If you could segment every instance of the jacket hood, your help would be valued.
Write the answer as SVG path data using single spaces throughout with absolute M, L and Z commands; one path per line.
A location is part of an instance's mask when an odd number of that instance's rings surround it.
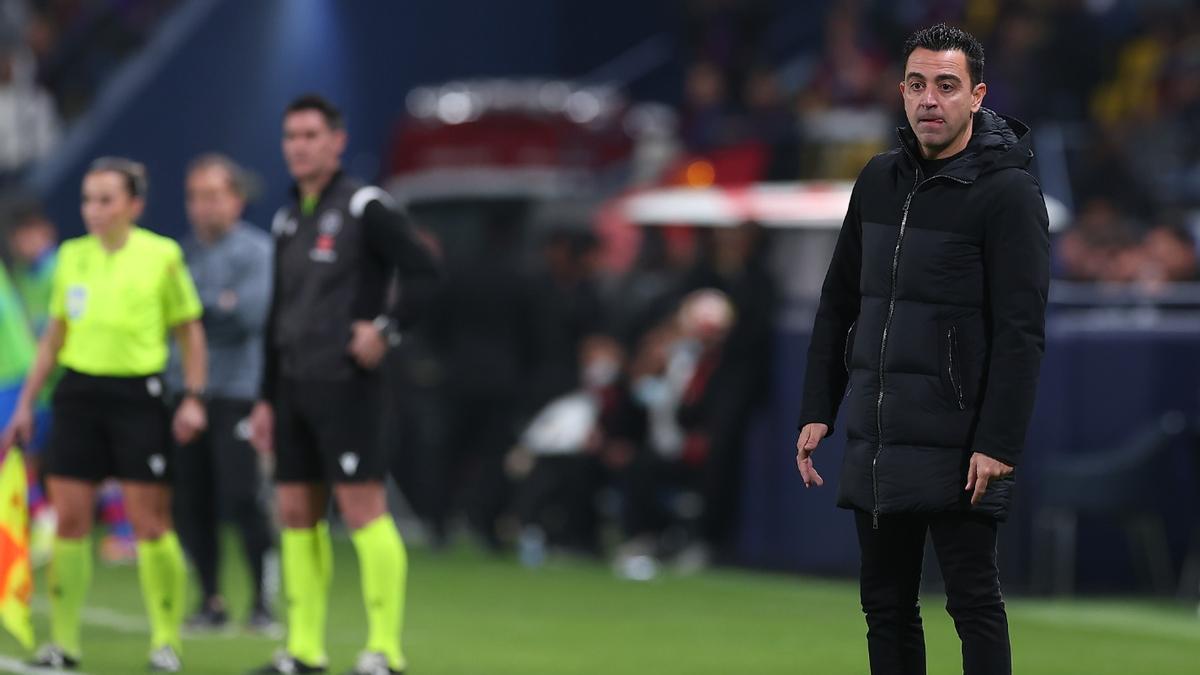
M 1027 169 L 1033 158 L 1031 136 L 1029 127 L 1015 118 L 1001 115 L 987 108 L 982 108 L 974 115 L 972 136 L 962 154 L 943 169 L 941 173 L 971 182 L 984 174 L 1007 168 Z M 911 162 L 915 164 L 915 158 L 919 156 L 919 148 L 915 134 L 909 126 L 898 127 L 897 132 Z

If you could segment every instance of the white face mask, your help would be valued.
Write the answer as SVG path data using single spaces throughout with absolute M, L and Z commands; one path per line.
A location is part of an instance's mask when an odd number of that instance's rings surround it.
M 613 384 L 618 378 L 620 369 L 619 364 L 614 360 L 605 358 L 594 360 L 585 366 L 582 376 L 584 385 L 589 388 L 602 388 Z
M 632 388 L 632 396 L 642 407 L 652 408 L 666 401 L 670 394 L 669 386 L 663 378 L 648 376 L 643 376 L 636 381 Z

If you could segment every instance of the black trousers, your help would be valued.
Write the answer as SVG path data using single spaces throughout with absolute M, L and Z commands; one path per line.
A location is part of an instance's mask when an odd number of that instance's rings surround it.
M 603 479 L 602 468 L 597 458 L 591 455 L 574 455 L 538 457 L 531 472 L 515 486 L 514 507 L 523 525 L 538 525 L 544 530 L 549 543 L 583 554 L 599 554 L 598 521 L 596 511 L 596 495 Z
M 254 600 L 257 606 L 266 606 L 265 557 L 273 545 L 273 534 L 261 494 L 263 482 L 256 453 L 248 442 L 248 427 L 245 423 L 252 406 L 252 402 L 221 399 L 214 399 L 207 404 L 208 429 L 191 444 L 176 449 L 174 515 L 182 545 L 197 570 L 205 600 L 218 595 L 219 525 L 223 517 L 231 520 L 238 530 L 253 578 Z
M 993 518 L 962 513 L 880 516 L 878 529 L 874 529 L 871 514 L 856 512 L 856 523 L 862 559 L 860 582 L 861 601 L 868 628 L 867 638 L 872 675 L 924 675 L 926 671 L 924 638 L 919 608 L 919 596 L 926 532 L 931 536 L 946 587 L 948 610 L 962 642 L 963 675 L 1011 675 L 1011 655 L 1007 619 L 999 584 L 996 553 L 997 523 Z

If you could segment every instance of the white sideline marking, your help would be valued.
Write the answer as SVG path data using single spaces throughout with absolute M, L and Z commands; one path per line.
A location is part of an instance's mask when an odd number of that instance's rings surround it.
M 84 623 L 113 630 L 117 632 L 133 634 L 148 634 L 149 630 L 148 623 L 143 617 L 125 614 L 118 611 L 102 607 L 85 607 L 81 615 Z M 42 615 L 49 615 L 49 602 L 36 600 L 32 604 L 33 611 Z

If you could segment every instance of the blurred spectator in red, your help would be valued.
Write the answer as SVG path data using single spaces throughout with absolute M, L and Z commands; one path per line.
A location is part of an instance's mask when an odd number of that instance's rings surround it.
M 726 341 L 735 323 L 734 308 L 724 293 L 713 289 L 701 289 L 686 296 L 673 318 L 648 333 L 643 339 L 631 368 L 631 394 L 646 418 L 645 436 L 636 454 L 620 474 L 622 497 L 622 524 L 626 539 L 617 556 L 618 573 L 636 578 L 642 576 L 638 569 L 645 561 L 672 556 L 683 570 L 692 570 L 708 565 L 714 543 L 705 536 L 712 530 L 707 521 L 724 515 L 711 512 L 723 504 L 706 502 L 707 477 L 713 458 L 714 422 L 719 416 L 718 406 L 739 393 L 727 388 L 727 370 L 723 369 Z

